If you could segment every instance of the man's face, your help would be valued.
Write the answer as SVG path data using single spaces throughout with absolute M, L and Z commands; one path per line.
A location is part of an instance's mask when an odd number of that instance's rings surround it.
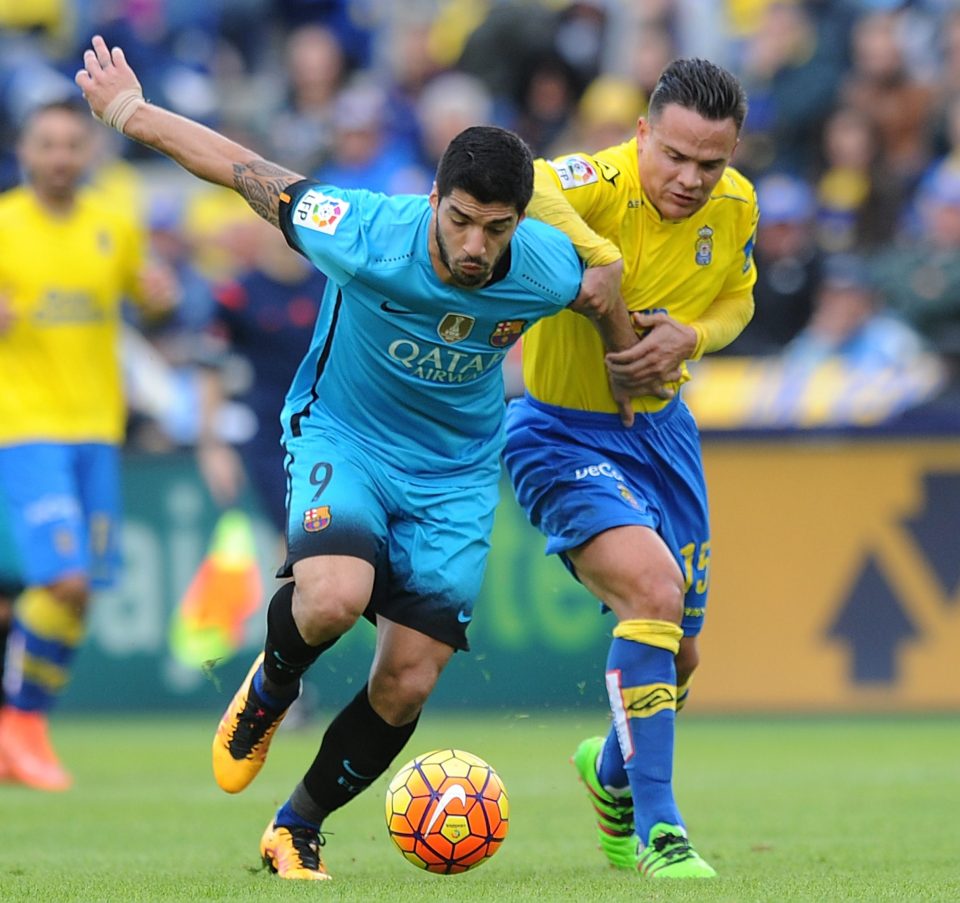
M 27 179 L 39 194 L 53 198 L 69 197 L 74 192 L 90 161 L 91 145 L 92 140 L 89 125 L 79 113 L 58 109 L 51 109 L 37 113 L 22 135 L 18 147 L 18 156 Z
M 434 267 L 443 282 L 454 284 L 462 288 L 482 287 L 490 278 L 497 263 L 505 251 L 522 217 L 511 204 L 499 203 L 482 203 L 463 191 L 456 189 L 441 200 L 435 185 L 429 198 L 434 212 L 434 226 L 430 243 L 430 252 Z
M 638 160 L 641 182 L 646 195 L 666 220 L 680 220 L 693 215 L 705 205 L 729 161 L 738 142 L 738 133 L 733 119 L 707 120 L 695 111 L 670 103 L 661 112 L 656 120 L 641 118 L 638 124 Z

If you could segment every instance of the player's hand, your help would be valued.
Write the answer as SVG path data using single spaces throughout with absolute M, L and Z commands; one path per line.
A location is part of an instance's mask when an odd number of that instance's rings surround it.
M 97 34 L 92 40 L 92 49 L 86 50 L 83 57 L 84 67 L 77 72 L 75 80 L 95 117 L 122 132 L 126 119 L 119 123 L 115 117 L 119 111 L 121 117 L 126 113 L 132 114 L 139 98 L 139 104 L 143 103 L 142 88 L 135 74 L 126 61 L 122 49 L 118 47 L 109 50 L 103 38 Z M 121 110 L 117 109 L 118 104 L 126 104 Z
M 0 335 L 5 334 L 12 327 L 15 320 L 15 316 L 10 302 L 6 295 L 0 293 Z
M 144 266 L 139 273 L 140 290 L 146 312 L 153 316 L 162 317 L 170 313 L 178 307 L 182 299 L 182 290 L 179 279 L 173 269 L 166 264 L 158 261 L 152 261 Z
M 241 460 L 236 450 L 229 445 L 218 441 L 200 442 L 197 448 L 197 462 L 202 477 L 216 503 L 222 507 L 227 507 L 235 503 L 245 482 L 245 474 Z
M 681 366 L 692 354 L 696 346 L 697 334 L 692 328 L 673 319 L 663 312 L 649 313 L 634 312 L 631 316 L 634 326 L 643 338 L 628 350 L 607 353 L 605 360 L 611 381 L 628 388 L 634 395 L 645 394 L 665 399 L 672 398 L 676 392 L 676 385 L 682 374 Z
M 629 428 L 633 426 L 635 418 L 635 414 L 632 403 L 632 399 L 637 393 L 627 385 L 616 379 L 608 372 L 608 380 L 611 391 L 623 427 Z
M 620 301 L 621 281 L 623 266 L 622 259 L 607 265 L 589 267 L 584 271 L 579 292 L 571 308 L 587 316 L 595 318 L 607 314 Z

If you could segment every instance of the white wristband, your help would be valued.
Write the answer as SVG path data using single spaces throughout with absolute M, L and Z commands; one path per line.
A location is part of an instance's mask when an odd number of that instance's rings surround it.
M 128 121 L 140 107 L 146 103 L 143 98 L 142 91 L 138 89 L 128 89 L 121 92 L 108 104 L 99 118 L 107 125 L 115 129 L 122 134 Z

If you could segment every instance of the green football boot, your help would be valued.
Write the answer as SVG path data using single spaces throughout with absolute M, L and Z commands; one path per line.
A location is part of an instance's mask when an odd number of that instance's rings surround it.
M 652 878 L 710 878 L 716 876 L 716 872 L 692 847 L 682 826 L 657 823 L 651 828 L 649 842 L 645 848 L 639 852 L 637 867 L 642 874 Z
M 638 867 L 637 850 L 637 838 L 635 833 L 632 797 L 628 793 L 621 797 L 614 796 L 600 782 L 597 776 L 596 764 L 604 743 L 604 737 L 591 737 L 581 742 L 571 760 L 587 790 L 597 821 L 597 836 L 600 847 L 612 867 L 623 869 L 634 869 Z

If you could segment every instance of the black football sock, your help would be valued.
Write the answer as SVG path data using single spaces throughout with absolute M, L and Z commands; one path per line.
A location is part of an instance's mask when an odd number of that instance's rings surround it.
M 317 756 L 291 797 L 292 808 L 303 818 L 315 824 L 321 824 L 326 815 L 346 804 L 384 773 L 413 734 L 419 717 L 406 725 L 395 727 L 383 720 L 370 705 L 366 684 L 353 700 L 338 714 L 325 733 Z
M 293 616 L 292 607 L 294 584 L 289 582 L 278 589 L 270 602 L 267 615 L 267 631 L 262 686 L 265 692 L 275 699 L 284 699 L 296 695 L 295 687 L 299 684 L 300 679 L 321 653 L 330 648 L 338 638 L 313 646 L 306 643 L 300 633 Z

